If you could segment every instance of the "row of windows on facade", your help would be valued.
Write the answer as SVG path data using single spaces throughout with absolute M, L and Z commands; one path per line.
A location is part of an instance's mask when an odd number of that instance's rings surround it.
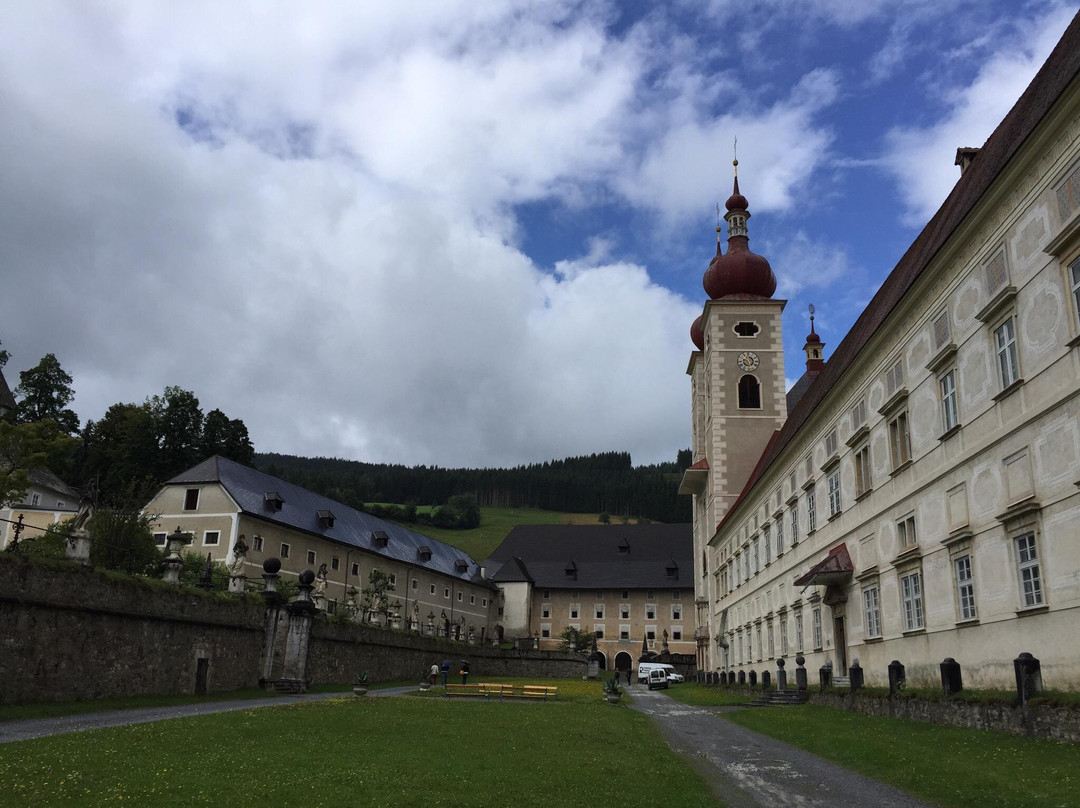
M 928 366 L 936 372 L 941 432 L 938 440 L 944 440 L 956 432 L 961 425 L 955 355 L 955 347 L 951 342 L 951 315 L 946 307 L 935 317 L 932 324 L 935 349 L 938 353 Z M 902 360 L 894 360 L 884 373 L 886 395 L 889 399 L 879 411 L 886 417 L 891 475 L 907 467 L 912 459 L 911 440 Z M 984 318 L 995 325 L 992 329 L 993 348 L 1001 396 L 1015 389 L 1022 381 L 1017 340 L 1017 314 L 989 319 L 999 309 L 994 309 Z M 853 448 L 855 467 L 855 498 L 860 499 L 872 491 L 873 483 L 866 401 L 863 397 L 855 403 L 850 411 L 853 433 L 846 443 Z M 827 431 L 824 441 L 826 460 L 822 467 L 826 479 L 829 518 L 835 518 L 842 510 L 839 461 L 839 440 L 836 426 Z M 1009 283 L 1003 253 L 999 253 L 986 267 L 986 284 L 989 292 L 998 292 Z M 816 517 L 812 457 L 808 455 L 804 459 L 806 479 L 808 533 L 816 530 Z M 1070 285 L 1075 317 L 1080 328 L 1080 257 L 1069 265 L 1067 280 Z M 793 543 L 798 539 L 798 517 L 794 505 L 790 508 Z M 791 472 L 789 485 L 794 497 L 797 490 L 796 472 Z M 782 495 L 779 489 L 774 493 L 778 510 Z M 743 383 L 740 379 L 740 407 L 743 401 Z M 778 547 L 782 547 L 782 536 L 778 536 Z M 783 525 L 778 521 L 778 535 Z
M 42 507 L 42 498 L 40 493 L 32 493 L 29 505 L 31 507 Z M 57 500 L 55 506 L 57 508 L 62 508 L 66 507 L 65 501 L 61 500 Z
M 1034 531 L 1025 531 L 1012 539 L 1016 567 L 1019 601 L 1022 609 L 1038 609 L 1046 605 L 1036 537 Z M 899 576 L 900 613 L 902 633 L 917 632 L 925 629 L 925 612 L 923 574 L 920 568 L 911 568 Z M 952 589 L 955 599 L 957 623 L 978 621 L 976 592 L 971 553 L 966 551 L 953 556 L 951 565 Z M 862 604 L 866 640 L 882 639 L 883 635 L 882 601 L 879 584 L 875 581 L 862 585 Z M 762 627 L 759 621 L 753 626 L 732 630 L 729 634 L 735 653 L 735 665 L 753 662 L 754 635 L 758 650 L 757 661 L 762 661 L 765 650 L 762 644 Z M 812 650 L 822 650 L 821 607 L 816 605 L 812 610 Z M 795 609 L 793 616 L 795 628 L 795 652 L 804 652 L 802 609 Z M 782 614 L 777 619 L 780 630 L 780 655 L 788 655 L 788 618 Z M 765 620 L 768 656 L 774 658 L 774 620 L 770 617 Z
M 595 590 L 594 594 L 595 600 L 605 600 L 605 590 Z M 656 597 L 654 589 L 644 590 L 646 599 L 652 600 Z M 671 590 L 671 600 L 681 600 L 681 592 L 678 590 Z M 580 590 L 569 590 L 569 598 L 576 599 L 580 597 Z M 552 590 L 545 588 L 542 592 L 542 598 L 546 600 L 551 598 L 551 594 Z M 630 596 L 630 590 L 620 590 L 620 597 L 627 600 Z
M 220 544 L 220 531 L 204 531 L 203 538 L 203 546 L 212 546 Z M 289 558 L 291 553 L 291 545 L 282 541 L 279 550 L 279 557 L 283 559 Z M 252 539 L 252 551 L 262 551 L 264 544 L 263 538 L 255 535 Z M 310 549 L 307 553 L 307 564 L 312 565 L 318 564 L 318 556 L 316 551 Z M 167 533 L 160 532 L 153 535 L 158 546 L 164 546 L 167 541 Z M 329 563 L 329 567 L 332 572 L 340 569 L 340 557 L 332 556 Z M 356 577 L 360 577 L 360 566 L 359 562 L 352 562 L 350 574 Z M 396 590 L 397 585 L 397 577 L 395 573 L 389 573 L 389 589 Z M 451 599 L 451 588 L 443 586 L 443 599 Z M 417 580 L 410 580 L 410 588 L 414 591 L 418 591 L 419 585 Z M 437 591 L 437 584 L 429 584 L 429 594 L 436 595 Z M 463 603 L 463 593 L 459 591 L 457 595 L 457 600 Z M 481 605 L 486 608 L 488 599 L 483 596 Z M 475 595 L 470 595 L 470 604 L 475 604 Z
M 581 605 L 577 603 L 571 603 L 568 608 L 568 617 L 572 620 L 580 619 Z M 621 603 L 618 610 L 620 619 L 631 619 L 631 603 Z M 645 604 L 645 619 L 652 620 L 656 619 L 657 609 L 656 604 Z M 605 619 L 605 604 L 593 604 L 594 619 Z M 682 606 L 674 603 L 671 607 L 671 620 L 682 620 Z M 552 609 L 550 603 L 542 603 L 541 608 L 541 619 L 549 619 L 552 615 Z
M 632 641 L 630 625 L 619 625 L 619 641 Z M 597 640 L 606 639 L 606 624 L 593 624 L 593 634 Z M 670 628 L 670 636 L 672 641 L 680 641 L 684 638 L 682 626 L 673 625 Z M 651 645 L 657 640 L 657 626 L 646 626 L 645 638 Z M 542 623 L 540 627 L 540 637 L 545 638 L 552 638 L 552 623 Z M 580 624 L 568 624 L 568 628 L 580 631 Z

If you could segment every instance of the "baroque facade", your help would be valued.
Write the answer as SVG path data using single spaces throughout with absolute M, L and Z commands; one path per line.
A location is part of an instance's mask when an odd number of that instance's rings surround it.
M 694 495 L 694 550 L 699 669 L 721 671 L 774 669 L 776 659 L 805 655 L 810 670 L 829 663 L 842 676 L 857 657 L 869 684 L 885 684 L 890 660 L 902 661 L 913 684 L 938 684 L 940 663 L 948 656 L 961 663 L 967 686 L 1005 689 L 1013 684 L 1013 659 L 1025 651 L 1040 659 L 1046 687 L 1080 689 L 1080 318 L 1080 16 L 1014 107 L 981 148 L 957 150 L 962 174 L 951 194 L 897 265 L 827 362 L 813 327 L 805 345 L 807 372 L 785 396 L 779 301 L 770 265 L 747 248 L 748 203 L 737 188 L 728 202 L 729 249 L 718 253 L 704 275 L 708 302 L 690 332 L 697 348 L 690 358 L 694 465 L 685 473 L 681 492 Z

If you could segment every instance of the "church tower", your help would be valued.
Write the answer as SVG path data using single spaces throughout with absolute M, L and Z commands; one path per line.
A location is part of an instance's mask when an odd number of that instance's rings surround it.
M 747 221 L 750 217 L 747 199 L 739 192 L 736 160 L 733 192 L 727 201 L 728 250 L 724 253 L 718 240 L 717 253 L 704 273 L 703 285 L 709 299 L 690 329 L 695 348 L 686 373 L 691 376 L 693 465 L 685 472 L 680 493 L 693 494 L 695 565 L 701 565 L 695 579 L 698 626 L 710 625 L 703 611 L 714 599 L 712 573 L 716 563 L 708 546 L 719 522 L 737 499 L 776 430 L 782 426 L 787 415 L 781 318 L 786 301 L 773 299 L 777 281 L 768 260 L 749 249 Z M 707 637 L 699 637 L 699 668 L 708 664 Z

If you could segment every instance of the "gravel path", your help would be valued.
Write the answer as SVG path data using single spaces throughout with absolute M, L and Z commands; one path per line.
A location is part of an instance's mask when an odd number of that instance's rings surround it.
M 880 808 L 932 808 L 928 804 L 884 784 L 848 770 L 805 751 L 741 727 L 716 715 L 717 711 L 685 705 L 671 698 L 664 691 L 650 691 L 634 686 L 632 708 L 649 715 L 658 725 L 672 748 L 683 755 L 710 783 L 718 797 L 731 808 L 855 808 L 861 806 Z M 762 709 L 787 709 L 782 706 Z
M 32 719 L 0 722 L 0 743 L 4 743 L 60 734 L 110 727 L 153 722 L 175 718 L 196 716 L 229 711 L 246 710 L 279 705 L 310 702 L 350 695 L 343 692 L 295 695 L 286 695 L 252 699 L 213 701 L 194 704 L 95 712 L 52 718 Z M 380 697 L 395 695 L 416 690 L 416 685 L 369 690 L 369 696 Z

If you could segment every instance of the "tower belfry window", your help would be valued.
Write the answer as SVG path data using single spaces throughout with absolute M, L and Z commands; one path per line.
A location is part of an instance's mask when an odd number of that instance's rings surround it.
M 747 374 L 740 378 L 738 385 L 738 407 L 741 409 L 761 409 L 761 395 L 760 384 L 755 376 Z
M 741 321 L 736 324 L 733 330 L 737 336 L 745 338 L 757 336 L 761 328 L 755 322 L 745 321 Z

